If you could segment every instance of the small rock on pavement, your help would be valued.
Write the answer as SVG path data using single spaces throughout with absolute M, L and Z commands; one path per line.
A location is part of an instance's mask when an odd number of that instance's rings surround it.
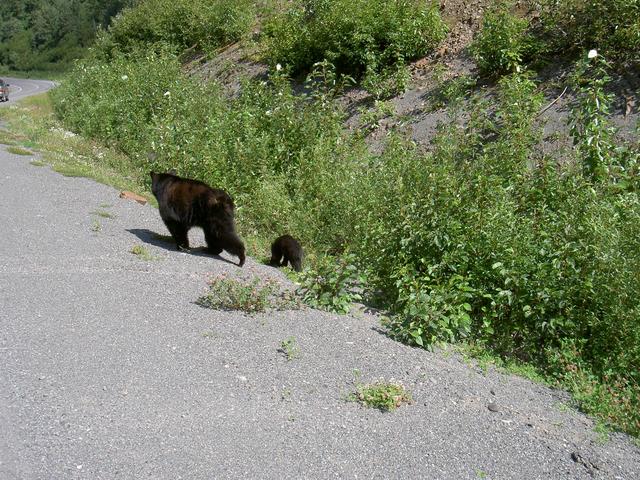
M 498 412 L 499 411 L 499 407 L 498 407 L 497 403 L 493 402 L 490 402 L 487 407 L 490 411 L 494 412 Z

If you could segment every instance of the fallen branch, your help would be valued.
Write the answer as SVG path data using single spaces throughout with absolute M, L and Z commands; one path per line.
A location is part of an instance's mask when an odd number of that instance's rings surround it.
M 561 94 L 548 105 L 539 112 L 536 116 L 536 118 L 542 114 L 554 105 L 566 92 L 568 88 L 569 87 L 565 87 Z

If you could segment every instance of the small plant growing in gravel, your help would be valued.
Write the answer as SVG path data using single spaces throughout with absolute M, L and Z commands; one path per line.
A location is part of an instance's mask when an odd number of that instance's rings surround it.
M 103 218 L 107 218 L 111 219 L 115 218 L 115 215 L 111 213 L 104 210 L 96 210 L 90 213 L 92 213 L 92 214 Z
M 41 161 L 37 160 L 33 160 L 29 163 L 33 166 L 40 167 L 46 166 L 47 164 L 48 163 Z
M 471 93 L 476 85 L 476 79 L 468 75 L 461 75 L 454 78 L 442 81 L 434 93 L 431 104 L 431 108 L 434 110 L 450 105 L 457 106 L 461 100 Z
M 407 391 L 404 386 L 398 383 L 380 381 L 372 384 L 358 384 L 354 393 L 350 397 L 351 400 L 356 401 L 370 408 L 376 408 L 382 411 L 392 411 L 404 404 L 409 404 L 413 401 L 410 392 Z
M 299 356 L 300 352 L 296 339 L 292 335 L 281 342 L 280 347 L 278 351 L 284 354 L 287 360 L 287 361 L 291 361 Z
M 91 231 L 95 232 L 99 232 L 101 230 L 101 226 L 100 222 L 96 219 L 94 219 L 92 223 L 91 230 Z
M 156 259 L 148 250 L 147 248 L 141 245 L 134 245 L 129 252 L 137 256 L 141 259 L 147 261 L 153 260 Z
M 249 314 L 262 313 L 269 309 L 286 309 L 295 308 L 299 303 L 296 297 L 287 291 L 282 291 L 274 280 L 262 280 L 258 278 L 251 280 L 227 278 L 224 274 L 215 277 L 209 281 L 209 291 L 195 302 L 202 307 L 224 310 L 238 310 Z
M 367 134 L 378 129 L 381 125 L 381 121 L 386 118 L 394 116 L 395 111 L 394 104 L 388 101 L 375 100 L 372 108 L 367 108 L 365 107 L 360 110 L 361 115 L 360 118 L 360 123 L 363 133 Z

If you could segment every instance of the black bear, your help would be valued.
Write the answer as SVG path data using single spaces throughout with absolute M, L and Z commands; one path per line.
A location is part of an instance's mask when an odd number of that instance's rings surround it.
M 288 262 L 294 270 L 298 272 L 302 271 L 302 261 L 304 253 L 300 243 L 293 237 L 291 235 L 285 234 L 276 239 L 271 246 L 271 250 L 272 256 L 269 264 L 276 267 L 281 266 L 286 266 Z
M 224 190 L 212 188 L 200 181 L 180 177 L 172 173 L 158 173 L 150 172 L 152 183 L 152 191 L 158 202 L 160 215 L 172 236 L 176 242 L 178 249 L 189 249 L 188 232 L 190 228 L 197 226 L 203 229 L 209 252 L 216 255 L 220 254 L 223 249 L 239 258 L 239 267 L 245 263 L 245 248 L 243 242 L 236 233 L 234 220 L 235 208 L 233 200 Z

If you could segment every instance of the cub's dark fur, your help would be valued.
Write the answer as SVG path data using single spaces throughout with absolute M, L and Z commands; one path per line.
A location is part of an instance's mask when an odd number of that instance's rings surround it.
M 286 266 L 288 262 L 294 270 L 298 272 L 302 271 L 302 262 L 304 254 L 303 250 L 299 242 L 295 238 L 287 234 L 279 237 L 274 241 L 271 247 L 272 256 L 270 261 L 270 265 L 278 267 L 279 266 Z
M 197 226 L 203 228 L 209 252 L 216 255 L 221 253 L 223 249 L 239 258 L 239 267 L 245 263 L 245 248 L 235 229 L 235 208 L 233 200 L 224 190 L 212 188 L 200 181 L 180 177 L 171 173 L 158 173 L 150 172 L 152 183 L 152 191 L 158 202 L 160 214 L 169 231 L 175 240 L 178 248 L 189 249 L 188 232 L 190 228 Z

